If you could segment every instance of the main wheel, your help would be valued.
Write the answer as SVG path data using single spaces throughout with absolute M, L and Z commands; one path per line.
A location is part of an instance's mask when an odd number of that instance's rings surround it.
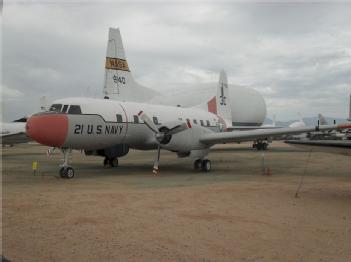
M 205 172 L 209 172 L 211 169 L 211 164 L 210 160 L 206 160 L 208 159 L 202 161 L 202 171 Z
M 118 167 L 118 158 L 113 158 L 109 160 L 109 165 L 112 167 Z
M 69 166 L 68 166 L 66 167 L 65 167 L 64 171 L 65 177 L 69 179 L 73 178 L 75 173 L 73 168 Z
M 105 167 L 109 165 L 109 159 L 106 157 L 105 156 L 103 163 L 104 167 Z
M 198 159 L 194 161 L 194 169 L 196 170 L 200 170 L 202 167 L 202 163 L 200 159 Z

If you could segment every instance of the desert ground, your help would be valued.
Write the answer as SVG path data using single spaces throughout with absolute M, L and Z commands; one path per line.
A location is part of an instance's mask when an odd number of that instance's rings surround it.
M 191 159 L 178 159 L 174 153 L 161 151 L 160 175 L 155 176 L 151 173 L 155 151 L 131 151 L 127 156 L 120 159 L 120 166 L 116 168 L 104 168 L 100 157 L 87 156 L 77 151 L 72 152 L 71 163 L 77 172 L 73 179 L 61 179 L 57 173 L 62 156 L 57 150 L 50 158 L 46 154 L 47 147 L 31 144 L 26 144 L 2 148 L 2 255 L 12 261 L 211 261 L 351 261 L 351 156 L 314 152 L 310 153 L 279 142 L 274 142 L 264 155 L 266 167 L 270 168 L 271 176 L 262 176 L 262 153 L 255 151 L 248 144 L 216 146 L 211 152 L 212 172 L 206 173 L 193 171 Z M 34 176 L 32 169 L 32 161 L 38 161 L 39 169 Z M 294 196 L 306 169 L 299 197 Z

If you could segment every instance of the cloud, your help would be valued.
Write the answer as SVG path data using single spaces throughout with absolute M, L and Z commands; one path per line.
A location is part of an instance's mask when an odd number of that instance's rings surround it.
M 306 117 L 319 111 L 327 115 L 344 117 L 347 110 L 351 79 L 351 3 L 264 3 L 200 2 L 163 4 L 159 2 L 99 2 L 90 1 L 78 2 L 36 1 L 5 3 L 3 10 L 3 84 L 23 94 L 27 106 L 10 103 L 6 104 L 5 118 L 12 119 L 14 114 L 23 115 L 19 110 L 34 111 L 39 96 L 45 95 L 51 100 L 67 96 L 80 96 L 89 90 L 102 95 L 105 57 L 108 27 L 120 27 L 129 65 L 137 81 L 161 92 L 177 91 L 192 94 L 197 91 L 197 85 L 217 82 L 219 70 L 226 69 L 230 84 L 248 86 L 257 90 L 265 96 L 270 114 L 275 113 L 282 119 L 296 118 L 296 112 L 300 111 Z
M 0 91 L 1 91 L 0 95 L 2 98 L 2 100 L 8 100 L 21 97 L 24 95 L 21 91 L 14 89 L 9 88 L 6 86 L 2 85 Z

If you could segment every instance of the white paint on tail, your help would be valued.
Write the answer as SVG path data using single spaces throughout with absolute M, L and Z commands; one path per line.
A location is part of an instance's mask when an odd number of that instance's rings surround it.
M 142 86 L 135 81 L 132 75 L 126 58 L 121 36 L 119 28 L 110 28 L 109 31 L 106 56 L 105 67 L 105 76 L 104 87 L 103 91 L 106 98 L 122 101 L 127 101 L 144 102 L 150 99 L 156 95 L 156 92 L 148 88 Z

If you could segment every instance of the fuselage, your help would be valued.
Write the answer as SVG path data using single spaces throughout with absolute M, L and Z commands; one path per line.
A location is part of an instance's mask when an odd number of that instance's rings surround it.
M 67 98 L 54 101 L 49 112 L 41 113 L 33 116 L 27 124 L 27 134 L 40 143 L 50 146 L 77 149 L 100 149 L 120 144 L 128 144 L 131 148 L 146 149 L 155 148 L 158 143 L 155 137 L 155 133 L 147 127 L 143 121 L 138 117 L 138 113 L 142 111 L 148 114 L 158 128 L 164 126 L 171 128 L 177 123 L 190 122 L 193 127 L 191 130 L 186 130 L 186 140 L 184 140 L 184 151 L 188 150 L 187 145 L 191 143 L 192 136 L 191 132 L 219 132 L 225 129 L 224 122 L 221 118 L 214 114 L 200 109 L 147 104 L 132 102 L 122 102 L 114 100 L 104 99 L 82 98 Z M 199 150 L 206 148 L 200 144 L 192 149 Z

